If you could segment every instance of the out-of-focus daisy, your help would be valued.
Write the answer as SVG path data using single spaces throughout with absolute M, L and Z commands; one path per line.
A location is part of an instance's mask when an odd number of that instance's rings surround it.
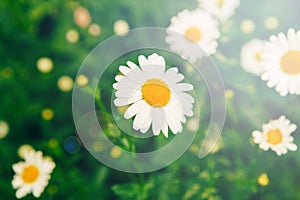
M 296 125 L 291 123 L 285 116 L 282 116 L 278 119 L 274 120 L 270 120 L 270 122 L 266 124 L 263 124 L 262 129 L 264 129 L 260 132 L 261 131 L 253 131 L 252 135 L 254 140 L 254 143 L 259 144 L 260 148 L 266 151 L 269 149 L 275 151 L 278 156 L 283 155 L 281 154 L 286 154 L 288 150 L 295 151 L 297 150 L 297 146 L 293 143 L 294 139 L 290 134 L 296 130 Z
M 184 58 L 188 60 L 193 63 L 198 59 L 204 56 L 209 56 L 215 53 L 218 45 L 217 40 L 220 36 L 218 28 L 218 23 L 211 15 L 204 11 L 198 9 L 193 11 L 185 10 L 182 11 L 176 16 L 171 19 L 171 23 L 167 30 L 166 42 L 170 45 L 170 49 Z M 203 48 L 204 52 L 200 50 Z
M 14 189 L 17 189 L 16 196 L 17 198 L 21 198 L 25 196 L 31 192 L 37 199 L 41 195 L 47 185 L 50 178 L 50 175 L 55 167 L 55 163 L 51 159 L 47 157 L 47 158 L 43 157 L 42 152 L 38 151 L 30 150 L 24 157 L 24 161 L 17 163 L 12 166 L 15 173 L 14 177 L 12 181 L 12 185 Z
M 242 49 L 241 50 L 241 66 L 248 72 L 258 76 L 262 74 L 263 73 L 263 69 L 261 65 L 262 59 L 262 51 L 264 46 L 266 42 L 262 40 L 256 39 L 254 39 L 249 42 L 243 45 Z
M 198 0 L 199 4 L 200 7 L 209 12 L 221 21 L 224 22 L 234 14 L 235 10 L 239 5 L 239 0 Z
M 272 35 L 270 38 L 270 42 L 267 43 L 262 54 L 262 61 L 263 67 L 265 72 L 261 76 L 262 80 L 267 81 L 267 86 L 271 88 L 275 87 L 276 91 L 282 96 L 286 96 L 288 93 L 300 95 L 300 30 L 296 33 L 294 29 L 289 29 L 286 37 L 283 33 L 279 33 L 278 36 Z
M 182 131 L 182 123 L 186 122 L 185 116 L 193 116 L 193 110 L 192 110 L 194 101 L 193 97 L 185 92 L 193 89 L 193 85 L 186 83 L 180 83 L 184 78 L 183 74 L 178 73 L 178 68 L 171 68 L 165 71 L 165 62 L 164 58 L 156 54 L 152 54 L 147 58 L 142 55 L 138 57 L 140 68 L 135 63 L 128 61 L 127 64 L 130 67 L 120 66 L 119 70 L 122 74 L 115 77 L 117 82 L 112 86 L 117 90 L 115 94 L 117 98 L 113 101 L 116 106 L 121 106 L 130 105 L 124 114 L 126 120 L 135 116 L 133 123 L 133 129 L 138 130 L 144 133 L 149 129 L 152 123 L 152 131 L 154 135 L 159 135 L 161 130 L 165 136 L 168 137 L 168 126 L 174 134 L 178 133 Z

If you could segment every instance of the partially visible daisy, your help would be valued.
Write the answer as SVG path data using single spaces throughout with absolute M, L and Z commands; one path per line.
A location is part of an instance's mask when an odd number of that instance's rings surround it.
M 50 175 L 55 167 L 55 163 L 49 158 L 43 157 L 42 152 L 40 151 L 30 150 L 32 151 L 28 151 L 24 157 L 24 161 L 18 162 L 12 166 L 15 173 L 14 177 L 12 181 L 12 185 L 14 189 L 17 189 L 16 196 L 17 198 L 21 198 L 25 196 L 31 192 L 35 198 L 40 197 L 45 188 L 48 184 L 49 178 L 50 180 Z
M 270 38 L 270 42 L 267 43 L 262 54 L 262 64 L 265 71 L 261 76 L 262 80 L 267 81 L 267 86 L 271 88 L 275 87 L 276 91 L 282 96 L 286 96 L 288 93 L 300 95 L 300 30 L 296 33 L 294 29 L 288 29 L 287 36 L 280 32 L 277 36 L 272 35 Z
M 249 42 L 243 45 L 241 51 L 241 66 L 248 72 L 258 76 L 262 74 L 264 70 L 263 69 L 261 65 L 262 59 L 262 51 L 264 46 L 266 42 L 262 40 L 256 39 L 254 39 Z
M 262 128 L 262 132 L 258 131 L 253 131 L 252 135 L 254 140 L 254 143 L 259 144 L 260 148 L 266 151 L 269 149 L 275 151 L 278 156 L 283 155 L 281 154 L 286 154 L 288 150 L 295 151 L 297 150 L 297 146 L 293 143 L 294 139 L 291 135 L 296 129 L 297 127 L 296 125 L 291 123 L 285 116 L 282 116 L 275 120 L 270 120 L 270 122 L 266 124 L 263 124 Z
M 182 11 L 176 16 L 171 19 L 171 24 L 167 29 L 167 33 L 166 42 L 170 45 L 170 49 L 192 63 L 205 56 L 209 56 L 215 53 L 218 45 L 217 40 L 220 36 L 218 28 L 218 23 L 211 15 L 204 11 L 198 9 L 193 11 L 185 10 Z
M 129 119 L 135 116 L 133 123 L 133 129 L 138 130 L 143 133 L 147 132 L 152 123 L 152 131 L 154 135 L 159 135 L 161 130 L 165 136 L 168 137 L 168 127 L 174 134 L 182 132 L 182 123 L 186 122 L 186 116 L 191 117 L 193 114 L 192 107 L 193 109 L 194 97 L 184 92 L 193 90 L 193 85 L 186 83 L 180 83 L 184 78 L 183 74 L 178 73 L 178 67 L 171 68 L 165 71 L 165 59 L 157 54 L 152 54 L 147 59 L 144 55 L 138 56 L 139 66 L 130 61 L 126 62 L 129 67 L 125 66 L 120 66 L 119 69 L 122 75 L 117 75 L 115 78 L 117 82 L 113 86 L 116 90 L 115 94 L 117 98 L 113 101 L 116 106 L 123 106 L 130 105 L 124 114 L 125 119 Z
M 198 0 L 199 4 L 199 6 L 203 9 L 207 11 L 217 18 L 221 21 L 223 22 L 230 18 L 235 12 L 235 10 L 239 5 L 240 4 L 239 0 Z

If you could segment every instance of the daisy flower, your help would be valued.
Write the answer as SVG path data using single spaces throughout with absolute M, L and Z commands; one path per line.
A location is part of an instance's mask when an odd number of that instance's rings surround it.
M 199 6 L 203 9 L 207 11 L 217 18 L 222 22 L 226 21 L 228 19 L 234 14 L 235 10 L 239 5 L 240 4 L 239 0 L 198 0 L 199 4 Z
M 262 80 L 267 81 L 267 86 L 271 88 L 275 87 L 276 91 L 282 96 L 286 96 L 288 93 L 300 95 L 300 30 L 296 33 L 294 29 L 289 29 L 286 35 L 280 33 L 276 36 L 272 35 L 269 42 L 266 45 L 262 54 L 262 64 L 265 72 L 261 76 Z
M 243 45 L 241 51 L 241 56 L 240 54 L 241 60 L 241 65 L 245 71 L 246 71 L 253 74 L 258 76 L 262 74 L 263 73 L 263 69 L 261 65 L 262 57 L 261 53 L 266 42 L 258 39 L 254 39 L 249 42 Z
M 209 56 L 215 53 L 218 45 L 217 40 L 220 36 L 218 28 L 218 23 L 211 15 L 204 11 L 198 9 L 193 11 L 185 10 L 182 11 L 176 16 L 171 19 L 171 24 L 167 29 L 167 33 L 166 42 L 170 45 L 170 49 L 184 58 L 193 63 L 204 56 Z
M 258 131 L 253 131 L 252 135 L 254 140 L 254 143 L 259 144 L 260 148 L 266 151 L 270 149 L 276 152 L 277 155 L 279 156 L 283 154 L 286 154 L 288 150 L 295 151 L 297 150 L 297 146 L 293 143 L 294 139 L 291 135 L 291 133 L 295 131 L 297 127 L 296 126 L 296 125 L 291 123 L 285 116 L 282 116 L 275 120 L 270 120 L 270 122 L 262 126 L 262 132 Z
M 157 54 L 152 54 L 147 58 L 141 54 L 138 58 L 139 66 L 130 61 L 126 62 L 129 67 L 124 66 L 120 66 L 119 69 L 122 75 L 117 75 L 115 78 L 117 82 L 113 84 L 113 88 L 116 90 L 115 94 L 116 98 L 113 103 L 117 106 L 123 106 L 130 105 L 124 114 L 125 119 L 129 119 L 135 116 L 133 123 L 133 129 L 145 133 L 149 129 L 152 123 L 152 131 L 154 135 L 159 135 L 161 130 L 166 137 L 168 137 L 168 126 L 174 134 L 182 132 L 182 123 L 186 122 L 185 116 L 191 117 L 194 114 L 192 110 L 194 101 L 193 97 L 185 92 L 188 91 L 193 90 L 193 85 L 186 83 L 180 83 L 184 78 L 183 74 L 178 73 L 178 68 L 171 68 L 165 71 L 165 59 Z
M 25 196 L 30 193 L 32 193 L 34 197 L 39 198 L 42 193 L 44 189 L 47 185 L 50 178 L 50 175 L 55 167 L 55 163 L 49 158 L 44 158 L 41 151 L 30 150 L 32 151 L 28 151 L 24 157 L 24 161 L 14 164 L 12 167 L 15 173 L 14 177 L 12 181 L 12 185 L 14 189 L 17 189 L 16 196 L 17 198 L 21 198 Z

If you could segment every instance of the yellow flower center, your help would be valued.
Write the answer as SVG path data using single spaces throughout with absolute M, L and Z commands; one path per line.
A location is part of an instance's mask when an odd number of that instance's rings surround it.
M 142 96 L 145 101 L 150 105 L 154 107 L 162 107 L 166 105 L 169 101 L 171 96 L 171 92 L 168 86 L 162 81 L 158 79 L 151 79 L 147 81 L 146 81 L 142 87 Z
M 218 7 L 222 8 L 221 7 L 223 6 L 224 2 L 224 0 L 217 0 L 217 3 Z
M 194 27 L 191 27 L 186 30 L 184 35 L 185 37 L 186 38 L 192 41 L 193 42 L 199 42 L 202 38 L 203 35 L 201 30 L 197 27 L 193 26 Z
M 39 171 L 37 167 L 33 165 L 29 165 L 31 166 L 28 166 L 23 169 L 22 178 L 25 183 L 32 183 L 37 179 L 39 175 Z
M 278 129 L 272 129 L 274 130 L 269 130 L 266 135 L 267 135 L 267 142 L 271 144 L 276 145 L 282 142 L 283 136 L 282 137 L 282 132 Z
M 255 55 L 255 59 L 257 62 L 261 62 L 262 61 L 261 52 L 257 52 Z
M 287 52 L 282 56 L 280 63 L 281 65 L 281 70 L 285 73 L 291 75 L 298 75 L 300 72 L 300 51 L 291 50 Z

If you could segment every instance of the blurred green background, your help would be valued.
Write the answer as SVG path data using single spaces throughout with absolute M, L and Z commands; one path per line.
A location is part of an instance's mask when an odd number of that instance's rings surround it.
M 239 65 L 239 56 L 241 45 L 254 38 L 266 39 L 271 35 L 281 31 L 286 32 L 289 27 L 300 28 L 297 0 L 277 1 L 241 1 L 241 5 L 228 23 L 220 25 L 222 36 L 219 43 L 219 51 L 213 58 L 220 70 L 225 83 L 227 102 L 227 117 L 221 140 L 212 153 L 203 159 L 196 157 L 203 138 L 210 109 L 207 95 L 200 100 L 202 113 L 199 136 L 188 152 L 173 164 L 159 171 L 143 174 L 129 174 L 110 169 L 99 162 L 84 149 L 77 138 L 72 116 L 71 100 L 72 88 L 76 73 L 83 60 L 94 47 L 126 26 L 133 28 L 152 26 L 157 27 L 168 27 L 170 18 L 185 8 L 194 9 L 198 6 L 196 0 L 181 1 L 167 0 L 162 1 L 156 0 L 149 1 L 135 0 L 88 0 L 84 1 L 62 0 L 43 1 L 39 0 L 1 0 L 0 5 L 0 121 L 9 126 L 9 133 L 0 140 L 0 199 L 15 199 L 15 191 L 10 184 L 13 176 L 12 164 L 20 161 L 17 149 L 24 144 L 28 144 L 52 157 L 57 165 L 40 199 L 161 199 L 207 199 L 211 200 L 224 199 L 300 199 L 300 174 L 298 170 L 300 166 L 300 151 L 290 152 L 286 155 L 279 157 L 272 151 L 264 152 L 251 142 L 251 131 L 261 129 L 262 124 L 282 114 L 286 115 L 296 124 L 300 122 L 299 97 L 291 95 L 282 99 L 273 89 L 269 89 L 259 78 L 245 72 Z M 107 132 L 114 141 L 123 141 L 127 136 L 116 134 L 116 130 L 107 125 Z M 277 17 L 279 26 L 271 30 L 266 27 L 264 21 L 271 16 Z M 254 30 L 246 33 L 241 28 L 245 20 L 251 20 L 255 25 Z M 103 93 L 113 89 L 108 85 L 100 89 L 99 102 Z M 294 134 L 296 144 L 300 144 L 299 131 Z M 112 152 L 112 157 L 119 158 L 118 152 Z M 47 58 L 44 64 L 39 64 L 41 58 Z M 104 103 L 103 107 L 110 108 L 110 103 Z M 136 54 L 130 59 L 136 62 Z M 32 199 L 31 194 L 23 199 Z M 161 136 L 158 141 L 167 140 Z M 268 178 L 259 176 L 266 173 Z M 130 145 L 136 145 L 130 139 Z

